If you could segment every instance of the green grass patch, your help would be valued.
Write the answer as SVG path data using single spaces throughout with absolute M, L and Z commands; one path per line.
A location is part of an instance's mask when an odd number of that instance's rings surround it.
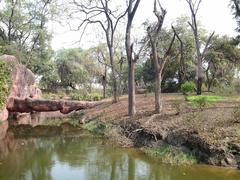
M 207 102 L 212 103 L 214 103 L 220 100 L 224 99 L 224 97 L 220 96 L 203 95 L 198 95 L 200 96 L 188 96 L 187 99 L 188 102 L 193 102 L 193 103 L 205 98 Z
M 1 61 L 0 62 L 0 109 L 2 108 L 5 103 L 7 97 L 9 93 L 9 89 L 11 81 L 11 76 L 10 78 L 11 72 L 10 67 L 5 63 L 7 62 Z
M 159 158 L 162 161 L 160 162 L 176 165 L 187 165 L 196 164 L 197 162 L 196 157 L 189 153 L 186 153 L 172 146 L 164 146 L 166 147 L 152 148 L 145 148 L 143 149 L 146 154 Z
M 202 110 L 205 107 L 210 104 L 213 104 L 225 98 L 221 96 L 202 95 L 198 95 L 200 96 L 188 96 L 186 97 L 186 101 L 187 101 L 191 104 L 198 107 Z

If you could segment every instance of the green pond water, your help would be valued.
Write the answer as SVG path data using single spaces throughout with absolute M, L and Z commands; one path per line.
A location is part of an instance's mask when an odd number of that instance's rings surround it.
M 19 139 L 8 138 L 4 140 L 4 146 L 0 144 L 0 174 L 0 180 L 84 180 L 135 180 L 152 180 L 156 179 L 161 180 L 240 180 L 240 171 L 236 170 L 221 168 L 217 168 L 209 166 L 196 166 L 198 165 L 188 167 L 180 166 L 173 166 L 161 163 L 155 158 L 145 155 L 141 151 L 134 149 L 113 148 L 107 141 L 100 138 L 87 137 L 58 137 L 56 138 Z

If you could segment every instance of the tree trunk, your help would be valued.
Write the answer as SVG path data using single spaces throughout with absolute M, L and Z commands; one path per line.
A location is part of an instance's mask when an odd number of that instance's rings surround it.
M 131 116 L 135 115 L 136 111 L 135 102 L 135 62 L 131 61 L 130 61 L 128 65 L 128 112 L 129 116 Z
M 156 73 L 155 78 L 155 109 L 156 113 L 160 113 L 162 109 L 161 94 L 161 73 Z
M 132 20 L 133 19 L 129 18 L 126 30 L 125 44 L 127 56 L 128 62 L 128 115 L 130 116 L 134 116 L 136 112 L 135 103 L 135 72 L 135 62 L 133 61 L 132 54 L 131 39 L 131 29 L 132 23 L 131 25 Z
M 196 77 L 198 78 L 197 81 L 197 95 L 201 95 L 202 93 L 202 84 L 203 78 L 201 77 Z
M 107 79 L 107 67 L 105 66 L 104 72 L 104 76 L 102 78 L 103 92 L 103 98 L 106 98 L 106 93 Z
M 202 59 L 200 51 L 200 47 L 199 42 L 198 33 L 196 29 L 194 35 L 195 36 L 195 40 L 197 55 L 197 70 L 196 74 L 197 78 L 196 76 L 197 82 L 196 81 L 197 85 L 197 95 L 201 95 L 202 91 L 202 87 L 203 75 L 202 63 Z
M 113 103 L 116 103 L 118 101 L 117 86 L 117 82 L 115 72 L 114 60 L 113 53 L 113 47 L 109 44 L 108 46 L 109 50 L 110 60 L 112 75 L 113 87 L 112 85 L 113 95 Z
M 197 55 L 201 57 L 198 57 L 197 72 L 197 95 L 201 95 L 202 93 L 202 89 L 203 75 L 202 63 L 201 56 L 200 51 L 199 54 L 200 55 Z
M 29 113 L 30 112 L 42 112 L 59 111 L 64 114 L 67 114 L 73 111 L 77 111 L 78 110 L 92 108 L 98 105 L 102 104 L 102 102 L 97 102 L 77 101 L 63 101 L 43 100 L 27 98 L 25 99 L 16 98 L 9 98 L 7 104 L 7 110 L 11 112 Z

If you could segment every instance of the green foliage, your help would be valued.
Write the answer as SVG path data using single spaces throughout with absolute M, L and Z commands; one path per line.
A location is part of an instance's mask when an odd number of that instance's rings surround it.
M 88 93 L 76 92 L 72 92 L 74 93 L 70 93 L 70 96 L 72 100 L 85 101 L 98 101 L 102 99 L 103 98 L 102 95 L 101 95 L 98 93 Z
M 150 155 L 158 157 L 163 163 L 165 163 L 177 165 L 187 165 L 196 164 L 197 162 L 196 158 L 191 154 L 189 153 L 185 153 L 178 149 L 171 146 L 164 146 L 166 147 L 154 148 L 148 148 L 144 149 L 144 152 Z
M 195 87 L 195 83 L 191 81 L 186 81 L 185 83 L 181 85 L 181 89 L 182 93 L 186 95 L 194 91 Z
M 143 76 L 143 67 L 141 65 L 137 65 L 135 69 L 135 83 L 136 81 L 139 85 L 140 84 Z
M 104 132 L 106 128 L 106 125 L 101 122 L 100 120 L 96 119 L 97 120 L 90 121 L 90 122 L 83 125 L 82 128 L 87 130 L 93 134 L 96 135 L 104 135 Z
M 201 110 L 209 104 L 212 104 L 224 98 L 220 96 L 212 96 L 206 95 L 202 95 L 200 96 L 188 96 L 187 99 L 188 102 L 200 108 Z
M 154 77 L 155 75 L 153 61 L 150 59 L 148 59 L 143 65 L 142 74 L 143 72 L 143 80 L 145 84 L 149 87 L 151 87 L 153 82 L 154 82 Z
M 16 56 L 19 61 L 39 76 L 43 76 L 49 73 L 47 70 L 49 66 L 48 62 L 49 62 L 53 54 L 53 52 L 49 44 L 50 44 L 51 35 L 48 31 L 47 23 L 50 17 L 51 19 L 57 13 L 51 10 L 55 5 L 55 1 L 30 0 L 28 1 L 15 1 L 3 0 L 1 9 L 0 14 L 1 19 L 0 38 L 0 54 L 8 54 Z
M 9 93 L 10 76 L 11 71 L 10 70 L 9 66 L 3 61 L 0 61 L 0 108 L 2 108 L 5 103 L 7 97 Z
M 67 88 L 69 87 L 75 89 L 76 87 L 77 86 L 81 86 L 79 87 L 85 86 L 91 82 L 99 73 L 99 69 L 94 59 L 90 57 L 89 56 L 89 52 L 87 51 L 83 51 L 82 49 L 78 48 L 74 48 L 72 49 L 63 49 L 57 52 L 56 60 L 57 68 L 60 79 L 60 83 L 62 87 Z

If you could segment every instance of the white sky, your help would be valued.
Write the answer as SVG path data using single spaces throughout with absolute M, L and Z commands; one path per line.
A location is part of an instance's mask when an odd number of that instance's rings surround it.
M 229 0 L 202 0 L 198 14 L 197 19 L 201 21 L 202 25 L 210 32 L 215 31 L 216 34 L 234 36 L 236 35 L 235 28 L 236 30 L 236 23 L 231 12 L 229 5 Z M 89 27 L 82 40 L 81 43 L 73 43 L 79 40 L 80 36 L 80 32 L 75 32 L 69 31 L 67 26 L 63 27 L 56 25 L 52 25 L 51 28 L 54 33 L 52 43 L 53 49 L 56 50 L 63 48 L 80 47 L 84 48 L 88 48 L 95 45 L 99 42 L 99 36 L 101 36 L 99 30 L 90 28 Z M 165 22 L 164 21 L 165 26 L 170 27 L 171 23 L 178 17 L 184 15 L 190 15 L 190 11 L 188 5 L 185 0 L 161 0 L 162 5 L 167 11 Z M 153 0 L 142 0 L 134 20 L 134 30 L 132 34 L 136 33 L 143 32 L 143 27 L 140 25 L 148 19 L 151 21 L 155 21 L 155 17 L 154 17 L 152 12 L 153 8 Z

